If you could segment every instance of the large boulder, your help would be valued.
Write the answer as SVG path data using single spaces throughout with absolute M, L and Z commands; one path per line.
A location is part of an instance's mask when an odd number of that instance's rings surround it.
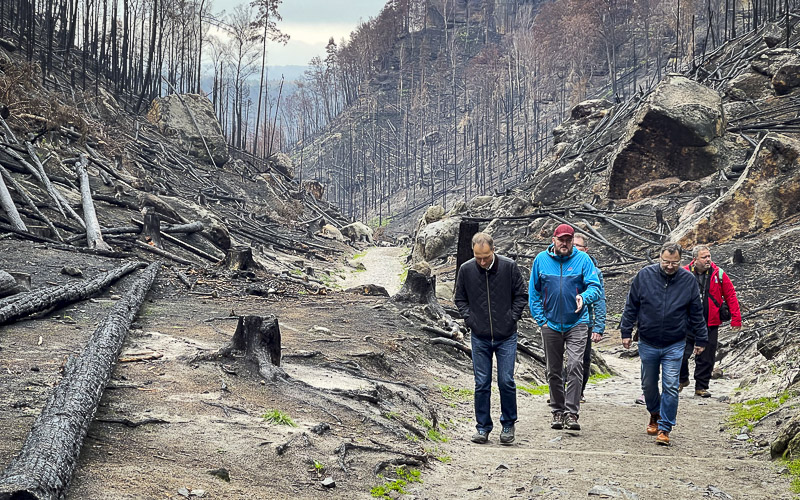
M 793 56 L 787 59 L 778 69 L 772 78 L 772 83 L 778 95 L 784 95 L 790 93 L 795 89 L 800 87 L 800 55 L 796 51 Z
M 782 427 L 776 438 L 771 444 L 771 455 L 773 459 L 782 457 L 789 458 L 797 458 L 800 454 L 800 414 L 796 414 Z
M 578 189 L 580 185 L 580 181 L 586 177 L 586 166 L 581 157 L 555 170 L 544 176 L 532 190 L 531 201 L 534 205 L 551 205 L 563 200 Z
M 428 262 L 436 258 L 441 257 L 454 252 L 460 224 L 460 218 L 445 218 L 441 220 L 427 225 L 418 232 L 416 242 L 422 254 L 419 256 Z
M 373 231 L 369 226 L 357 221 L 341 228 L 341 233 L 344 237 L 348 238 L 353 242 L 358 241 L 372 243 L 373 241 Z
M 682 182 L 676 177 L 670 177 L 663 179 L 657 179 L 643 184 L 630 190 L 628 194 L 628 200 L 636 201 L 663 193 L 679 186 Z
M 727 241 L 733 238 L 767 228 L 787 217 L 797 214 L 800 210 L 800 141 L 780 134 L 769 133 L 759 144 L 742 174 L 732 188 L 708 207 L 681 223 L 670 235 L 670 240 L 677 241 L 687 248 L 698 244 Z
M 790 62 L 793 58 L 797 57 L 797 50 L 786 48 L 778 48 L 776 49 L 768 50 L 757 58 L 753 59 L 750 64 L 752 69 L 771 78 L 774 77 L 777 72 L 785 63 Z
M 670 177 L 676 177 L 682 180 L 693 180 L 705 177 L 714 172 L 713 157 L 716 152 L 713 142 L 724 134 L 726 125 L 720 96 L 717 92 L 694 81 L 679 75 L 670 75 L 661 82 L 635 114 L 619 141 L 619 145 L 614 153 L 608 181 L 608 196 L 612 198 L 626 198 L 631 189 L 649 181 Z
M 156 126 L 163 135 L 177 142 L 181 149 L 202 160 L 208 161 L 208 153 L 203 142 L 203 138 L 211 153 L 215 165 L 219 167 L 225 164 L 229 159 L 227 144 L 220 125 L 215 115 L 211 101 L 206 97 L 196 94 L 184 94 L 180 96 L 173 94 L 165 97 L 154 99 L 148 112 L 147 119 Z
M 774 90 L 770 79 L 764 75 L 755 71 L 747 71 L 737 76 L 728 82 L 725 88 L 725 93 L 730 99 L 740 101 L 761 100 L 774 95 Z
M 554 144 L 558 144 L 563 142 L 570 143 L 574 142 L 581 137 L 585 136 L 589 130 L 593 126 L 608 113 L 612 106 L 610 102 L 604 99 L 594 99 L 585 101 L 579 103 L 572 108 L 569 119 L 565 121 L 553 129 L 553 136 Z

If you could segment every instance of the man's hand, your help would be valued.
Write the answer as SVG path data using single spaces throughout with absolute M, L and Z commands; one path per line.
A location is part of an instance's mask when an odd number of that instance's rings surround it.
M 695 356 L 699 356 L 705 349 L 704 347 L 696 346 L 695 346 L 693 351 Z
M 622 341 L 622 345 L 625 349 L 629 349 L 631 345 L 632 341 L 632 339 L 630 338 L 623 338 Z
M 582 309 L 583 305 L 583 299 L 581 295 L 576 295 L 576 299 L 577 309 L 576 307 L 575 313 L 577 313 Z
M 731 329 L 733 332 L 737 333 L 741 331 L 742 330 L 742 326 L 732 326 Z
M 593 332 L 592 335 L 591 340 L 596 343 L 600 342 L 604 339 L 603 338 L 602 334 L 595 332 Z

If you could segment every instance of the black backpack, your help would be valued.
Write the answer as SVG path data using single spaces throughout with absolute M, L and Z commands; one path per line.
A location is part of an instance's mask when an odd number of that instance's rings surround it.
M 715 298 L 709 294 L 708 296 L 711 301 L 715 304 L 719 311 L 719 317 L 721 322 L 725 322 L 730 321 L 732 317 L 731 314 L 730 309 L 723 294 L 723 302 L 721 305 L 717 302 Z M 720 268 L 718 268 L 718 272 L 719 280 L 720 284 L 722 284 L 724 271 Z

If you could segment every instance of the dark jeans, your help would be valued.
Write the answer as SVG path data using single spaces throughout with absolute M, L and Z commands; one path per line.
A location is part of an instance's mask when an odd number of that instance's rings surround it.
M 714 366 L 718 340 L 718 334 L 719 326 L 708 326 L 708 333 L 709 342 L 704 350 L 700 355 L 695 357 L 695 369 L 694 373 L 695 383 L 695 390 L 708 390 L 709 384 Z M 684 383 L 689 383 L 689 359 L 693 352 L 695 344 L 694 338 L 687 338 L 682 362 L 680 372 L 680 381 Z
M 474 403 L 477 429 L 489 432 L 493 429 L 493 422 L 491 416 L 491 389 L 493 356 L 497 357 L 497 381 L 500 394 L 501 414 L 500 422 L 504 426 L 513 425 L 517 419 L 516 385 L 513 377 L 517 350 L 517 333 L 507 339 L 499 341 L 494 341 L 480 338 L 473 334 L 471 340 L 475 385 Z

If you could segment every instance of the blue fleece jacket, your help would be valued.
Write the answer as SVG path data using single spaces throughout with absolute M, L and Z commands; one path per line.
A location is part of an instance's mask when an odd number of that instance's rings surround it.
M 578 324 L 589 323 L 588 306 L 596 302 L 602 296 L 602 286 L 594 264 L 587 254 L 574 248 L 568 256 L 559 256 L 554 253 L 554 247 L 552 243 L 545 251 L 540 252 L 534 260 L 529 281 L 529 306 L 532 316 L 540 326 L 547 325 L 555 331 L 564 332 Z M 576 299 L 577 294 L 582 296 L 584 306 L 576 313 L 577 304 Z

